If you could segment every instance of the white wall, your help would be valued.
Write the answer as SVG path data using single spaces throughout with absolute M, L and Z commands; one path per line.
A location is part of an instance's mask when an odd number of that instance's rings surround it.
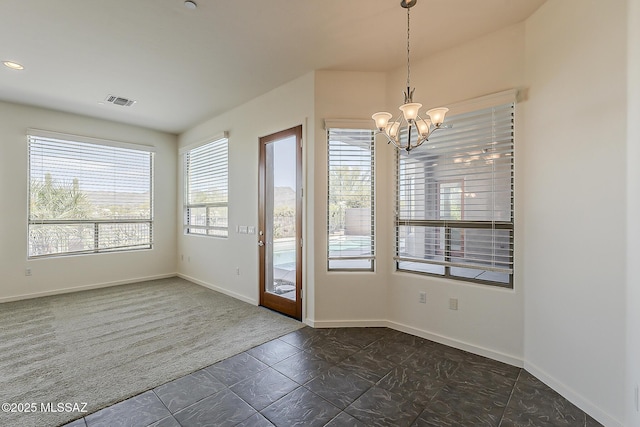
M 517 365 L 523 365 L 523 309 L 522 260 L 519 255 L 515 261 L 514 290 L 404 273 L 393 272 L 388 283 L 388 318 L 396 328 Z M 420 61 L 411 60 L 411 85 L 415 87 L 414 102 L 421 102 L 425 109 L 450 104 L 509 89 L 521 87 L 524 83 L 524 24 L 517 24 Z M 391 75 L 387 88 L 387 111 L 395 110 L 401 102 L 406 79 L 406 69 L 401 68 Z M 522 141 L 516 137 L 516 225 L 515 236 L 516 254 L 520 245 L 523 217 L 517 201 L 521 197 L 519 169 L 519 160 Z M 389 176 L 387 193 L 393 195 L 393 151 L 389 148 L 386 152 Z M 458 298 L 460 308 L 456 311 L 449 310 L 449 299 L 453 297 Z M 522 121 L 519 105 L 516 110 L 516 132 L 519 132 Z M 420 291 L 427 292 L 427 304 L 419 304 L 418 299 Z M 391 226 L 394 217 L 390 216 L 382 223 Z M 385 245 L 392 248 L 394 244 L 391 235 Z
M 422 103 L 425 111 L 433 107 L 444 106 L 504 90 L 520 87 L 524 82 L 524 53 L 525 29 L 524 24 L 520 23 L 505 28 L 450 49 L 442 51 L 422 60 L 411 58 L 411 85 L 416 88 L 413 101 Z M 403 100 L 403 92 L 406 88 L 406 64 L 390 74 L 387 89 L 387 108 L 393 108 L 395 112 Z M 412 39 L 411 44 L 417 44 L 425 41 Z
M 627 347 L 626 376 L 627 380 L 624 392 L 624 400 L 626 404 L 627 426 L 640 426 L 640 412 L 637 406 L 640 402 L 637 402 L 636 389 L 640 383 L 640 265 L 640 220 L 640 166 L 640 93 L 640 0 L 634 0 L 629 1 L 627 46 L 628 58 L 627 78 L 628 82 L 627 92 L 628 98 L 627 125 L 627 195 L 628 199 L 627 216 L 627 316 Z
M 384 106 L 386 81 L 384 73 L 317 71 L 315 84 L 315 121 L 316 127 L 314 151 L 315 177 L 315 224 L 313 242 L 315 249 L 315 306 L 314 327 L 335 326 L 379 325 L 387 318 L 386 301 L 386 286 L 392 252 L 388 244 L 392 232 L 389 214 L 394 205 L 392 193 L 388 193 L 388 180 L 392 179 L 391 172 L 386 169 L 386 161 L 379 162 L 381 153 L 384 161 L 384 151 L 388 150 L 387 145 L 376 145 L 376 237 L 376 264 L 374 272 L 327 272 L 327 187 L 328 183 L 327 168 L 327 140 L 324 119 L 356 119 L 365 120 L 365 126 L 373 126 L 371 116 L 377 104 L 381 110 Z
M 176 136 L 141 128 L 33 107 L 0 102 L 0 205 L 0 302 L 16 299 L 51 294 L 97 286 L 115 284 L 173 275 L 176 271 L 175 205 L 176 183 Z M 154 248 L 150 250 L 104 254 L 86 255 L 27 260 L 27 208 L 28 204 L 27 185 L 28 170 L 26 128 L 32 128 L 154 146 L 156 150 L 155 201 Z M 32 269 L 32 276 L 26 277 L 24 272 L 27 267 Z
M 256 305 L 259 300 L 259 284 L 257 235 L 236 234 L 236 225 L 258 225 L 258 174 L 259 138 L 283 130 L 302 124 L 304 141 L 303 156 L 308 157 L 313 151 L 314 124 L 313 117 L 314 75 L 310 73 L 230 111 L 206 121 L 179 136 L 179 147 L 203 141 L 222 131 L 229 131 L 229 237 L 225 239 L 190 235 L 184 235 L 182 228 L 183 179 L 180 160 L 178 199 L 178 270 L 180 275 L 201 284 L 218 290 Z M 303 253 L 307 261 L 303 273 L 303 284 L 307 306 L 303 308 L 303 315 L 313 318 L 313 239 L 305 236 L 306 246 Z M 303 172 L 306 176 L 304 208 L 306 216 L 303 225 L 303 232 L 313 227 L 313 190 L 313 163 L 304 160 Z M 235 274 L 238 267 L 241 275 Z
M 621 425 L 624 415 L 625 352 L 626 168 L 626 1 L 550 0 L 526 22 L 526 84 L 530 88 L 528 101 L 524 104 L 526 122 L 524 154 L 520 157 L 524 163 L 524 197 L 518 200 L 524 207 L 524 267 L 525 309 L 525 367 L 534 374 L 607 426 Z

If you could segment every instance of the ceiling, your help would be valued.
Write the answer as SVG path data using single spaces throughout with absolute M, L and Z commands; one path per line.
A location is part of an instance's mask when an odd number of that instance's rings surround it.
M 132 124 L 177 134 L 209 118 L 228 110 L 313 70 L 386 71 L 404 66 L 406 59 L 406 11 L 399 6 L 399 0 L 195 0 L 199 6 L 193 10 L 186 8 L 182 0 L 0 0 L 0 61 L 12 60 L 26 67 L 20 72 L 0 65 L 0 100 L 38 106 Z M 411 11 L 411 55 L 414 60 L 521 21 L 534 12 L 546 0 L 420 0 Z M 138 101 L 132 107 L 124 107 L 103 102 L 110 94 Z

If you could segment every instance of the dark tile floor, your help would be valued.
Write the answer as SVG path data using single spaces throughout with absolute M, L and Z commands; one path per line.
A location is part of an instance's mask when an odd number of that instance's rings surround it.
M 306 327 L 237 355 L 70 423 L 66 427 L 114 427 L 277 426 L 281 427 L 348 426 L 529 426 L 601 426 L 596 421 L 524 370 L 413 336 L 385 328 L 315 329 Z

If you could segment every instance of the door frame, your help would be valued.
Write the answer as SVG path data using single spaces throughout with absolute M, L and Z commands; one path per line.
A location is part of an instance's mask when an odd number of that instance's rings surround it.
M 296 140 L 296 256 L 296 297 L 295 301 L 266 292 L 265 274 L 267 245 L 258 246 L 259 252 L 259 305 L 272 309 L 301 321 L 302 317 L 302 272 L 303 266 L 302 262 L 303 238 L 302 222 L 303 214 L 302 191 L 302 165 L 302 124 L 294 127 L 259 138 L 259 171 L 258 208 L 259 222 L 258 243 L 265 240 L 266 236 L 261 236 L 260 231 L 265 232 L 266 228 L 266 146 L 270 143 L 288 137 L 295 136 Z

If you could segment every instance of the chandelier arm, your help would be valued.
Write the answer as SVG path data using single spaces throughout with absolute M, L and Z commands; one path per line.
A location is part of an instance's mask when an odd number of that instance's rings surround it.
M 378 131 L 377 130 L 376 135 L 381 134 L 385 137 L 387 141 L 387 145 L 391 144 L 399 150 L 406 148 L 401 145 L 400 145 L 384 131 Z
M 405 122 L 403 113 L 401 112 L 399 115 L 394 118 L 393 122 L 390 123 L 394 124 L 396 123 L 398 124 L 396 137 L 399 144 L 400 140 L 400 132 L 403 126 L 403 122 Z M 392 138 L 389 134 L 390 139 L 395 139 L 393 138 Z M 397 144 L 393 144 L 396 145 L 397 147 Z
M 425 142 L 428 141 L 428 137 L 426 138 L 419 138 L 418 142 L 417 142 L 413 148 L 416 148 L 420 146 Z
M 430 136 L 437 131 L 446 128 L 442 126 L 438 127 L 435 127 L 435 125 L 431 131 L 430 130 L 429 136 Z
M 402 122 L 400 121 L 404 120 L 404 116 L 402 112 L 401 112 L 395 117 L 394 122 Z
M 392 123 L 398 123 L 398 129 L 397 140 L 388 133 L 388 129 L 382 130 L 383 131 L 377 130 L 375 133 L 376 135 L 381 134 L 387 139 L 387 144 L 392 144 L 398 149 L 406 149 L 409 145 L 406 146 L 400 143 L 400 137 L 399 133 L 402 128 L 401 124 L 404 120 L 402 116 L 400 116 Z
M 387 144 L 392 144 L 397 148 L 395 149 L 400 149 L 401 147 L 397 145 L 395 141 L 389 137 L 386 133 L 383 133 L 387 139 Z

